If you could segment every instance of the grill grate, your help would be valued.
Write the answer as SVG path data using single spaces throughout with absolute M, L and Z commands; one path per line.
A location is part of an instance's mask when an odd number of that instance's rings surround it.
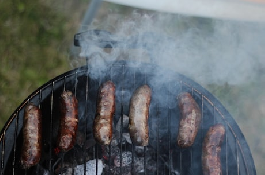
M 63 166 L 68 163 L 66 155 L 56 156 L 54 152 L 58 127 L 59 116 L 58 103 L 59 96 L 63 90 L 70 90 L 74 92 L 78 100 L 79 122 L 78 130 L 84 134 L 84 138 L 87 140 L 91 137 L 92 129 L 92 125 L 96 108 L 96 93 L 101 83 L 110 79 L 116 84 L 116 108 L 114 120 L 115 126 L 120 118 L 121 122 L 119 133 L 120 137 L 125 132 L 123 126 L 123 115 L 128 114 L 129 108 L 129 102 L 132 92 L 138 87 L 143 84 L 149 84 L 153 91 L 153 97 L 150 108 L 149 127 L 149 145 L 143 149 L 143 170 L 142 174 L 178 174 L 202 174 L 201 159 L 202 141 L 209 127 L 217 123 L 221 123 L 225 126 L 226 132 L 225 139 L 222 145 L 222 173 L 228 175 L 232 174 L 249 175 L 256 175 L 255 166 L 248 146 L 241 131 L 233 119 L 223 106 L 207 91 L 198 84 L 184 76 L 177 73 L 173 72 L 175 78 L 160 86 L 161 87 L 152 86 L 153 76 L 148 70 L 154 70 L 163 69 L 150 64 L 142 64 L 136 67 L 129 62 L 120 61 L 111 64 L 107 70 L 102 72 L 98 69 L 100 77 L 92 79 L 89 67 L 84 67 L 67 72 L 50 81 L 31 94 L 16 110 L 7 122 L 0 135 L 1 144 L 1 174 L 35 174 L 45 169 L 52 173 L 57 165 Z M 19 162 L 21 150 L 20 149 L 22 142 L 22 132 L 24 109 L 29 102 L 39 105 L 43 115 L 43 127 L 45 130 L 43 137 L 43 151 L 42 158 L 39 165 L 26 171 L 20 169 Z M 194 144 L 191 148 L 181 149 L 176 144 L 176 139 L 178 128 L 178 123 L 179 113 L 176 102 L 176 96 L 183 91 L 190 92 L 200 107 L 202 112 L 202 123 Z M 110 146 L 106 147 L 108 158 L 103 162 L 107 165 L 104 171 L 105 174 L 112 174 L 113 157 L 118 155 L 120 165 L 122 165 L 124 158 L 122 152 L 131 152 L 131 162 L 130 166 L 131 172 L 135 171 L 135 165 L 138 163 L 136 151 L 137 148 L 133 145 L 123 144 L 121 141 L 119 144 L 120 152 L 114 155 L 114 147 Z M 96 159 L 96 174 L 100 171 L 98 167 L 99 161 L 98 159 L 102 159 L 102 147 L 96 144 L 92 148 L 92 159 Z M 84 145 L 80 148 L 84 154 L 82 154 L 83 170 L 87 169 L 86 160 L 86 154 L 87 150 Z M 77 147 L 73 149 L 74 165 L 78 162 Z M 124 174 L 124 167 L 119 166 L 119 174 Z M 152 156 L 153 170 L 150 170 L 150 157 Z M 157 101 L 158 97 L 164 97 L 164 103 Z M 174 98 L 176 103 L 171 104 Z M 141 74 L 139 70 L 145 70 Z M 77 173 L 73 169 L 72 174 Z

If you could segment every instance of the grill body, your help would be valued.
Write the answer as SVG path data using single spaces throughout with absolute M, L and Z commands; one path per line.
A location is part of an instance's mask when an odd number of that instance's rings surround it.
M 93 73 L 88 65 L 65 73 L 51 80 L 32 93 L 14 112 L 2 130 L 0 135 L 1 165 L 1 174 L 35 174 L 43 169 L 53 172 L 55 163 L 58 157 L 54 152 L 59 124 L 59 97 L 63 90 L 70 90 L 74 92 L 78 100 L 78 108 L 79 118 L 78 131 L 84 134 L 87 140 L 92 134 L 92 127 L 96 109 L 97 92 L 99 88 L 100 84 L 108 80 L 112 80 L 116 86 L 116 105 L 114 121 L 114 125 L 117 125 L 118 121 L 123 114 L 128 115 L 129 111 L 129 103 L 131 95 L 136 88 L 144 84 L 148 84 L 151 88 L 153 93 L 150 109 L 149 124 L 149 145 L 144 148 L 144 174 L 184 174 L 182 175 L 202 174 L 201 156 L 202 142 L 209 127 L 217 123 L 221 123 L 225 126 L 226 132 L 224 141 L 222 145 L 221 161 L 223 174 L 228 175 L 256 175 L 254 162 L 249 148 L 245 139 L 240 129 L 230 114 L 215 97 L 201 86 L 192 80 L 176 72 L 168 70 L 164 70 L 167 74 L 161 74 L 160 78 L 165 80 L 164 83 L 153 84 L 158 77 L 151 72 L 160 72 L 163 68 L 150 64 L 138 63 L 137 65 L 133 62 L 117 61 L 119 62 L 110 63 L 107 69 L 103 71 L 93 68 Z M 30 169 L 26 172 L 20 168 L 19 162 L 21 151 L 24 108 L 30 102 L 39 105 L 42 112 L 43 120 L 43 146 L 42 157 L 39 165 Z M 192 147 L 185 149 L 180 149 L 176 143 L 180 111 L 177 106 L 177 95 L 183 91 L 191 93 L 193 97 L 200 107 L 202 112 L 202 121 L 198 134 Z M 101 148 L 98 144 L 92 147 L 93 153 L 93 159 L 102 159 L 101 154 Z M 134 159 L 136 146 L 120 146 L 121 151 L 128 151 L 132 153 L 132 159 Z M 153 172 L 148 169 L 147 160 L 148 156 L 152 156 L 154 161 L 152 166 L 156 167 Z M 99 73 L 97 78 L 91 78 L 96 69 Z M 148 150 L 152 150 L 152 154 L 148 155 Z M 123 174 L 122 166 L 119 174 Z M 105 164 L 112 164 L 106 161 Z M 112 171 L 108 170 L 106 172 L 110 173 Z

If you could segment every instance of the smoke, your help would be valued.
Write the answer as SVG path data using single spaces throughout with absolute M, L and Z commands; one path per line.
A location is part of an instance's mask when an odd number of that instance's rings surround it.
M 91 32 L 83 38 L 81 45 L 80 60 L 74 60 L 75 65 L 84 63 L 84 57 L 88 58 L 88 62 L 91 74 L 90 77 L 96 79 L 108 70 L 109 66 L 116 60 L 129 60 L 136 61 L 133 66 L 137 67 L 144 63 L 153 63 L 165 69 L 152 70 L 152 91 L 162 92 L 151 97 L 155 101 L 159 101 L 162 107 L 174 108 L 176 104 L 176 100 L 177 88 L 165 86 L 176 74 L 170 74 L 170 70 L 183 74 L 201 84 L 216 84 L 222 85 L 226 83 L 232 85 L 244 85 L 252 82 L 263 81 L 265 66 L 264 52 L 265 40 L 265 23 L 221 20 L 201 18 L 170 14 L 151 13 L 144 13 L 140 11 L 136 11 L 126 17 L 119 14 L 110 14 L 105 18 L 99 21 L 95 21 L 87 30 L 98 29 L 109 31 L 113 35 L 108 35 L 104 32 L 95 33 Z M 254 124 L 264 127 L 259 118 L 264 112 L 256 107 L 256 104 L 264 105 L 258 100 L 264 98 L 263 86 L 237 93 L 241 96 L 236 99 L 229 99 L 230 103 L 223 103 L 229 110 L 231 106 L 243 111 L 242 113 L 234 112 L 233 116 L 241 127 L 249 140 L 249 143 L 254 145 L 264 152 L 261 145 L 255 144 L 253 135 L 257 135 L 264 130 L 260 129 L 258 133 L 254 126 L 251 136 L 248 128 Z M 97 41 L 119 41 L 116 43 L 110 42 L 113 47 L 112 49 L 102 49 L 99 45 Z M 126 97 L 129 97 L 123 101 L 128 102 L 132 92 L 128 91 L 117 91 L 119 99 L 122 93 Z M 165 95 L 168 91 L 173 94 L 172 99 L 164 99 Z M 137 69 L 140 71 L 147 71 L 150 69 Z M 120 72 L 116 72 L 115 77 L 119 77 Z M 255 115 L 258 120 L 253 120 Z M 132 79 L 128 79 L 129 85 Z
M 265 44 L 265 35 L 262 35 L 265 30 L 265 24 L 259 23 L 228 21 L 216 20 L 204 18 L 198 18 L 168 14 L 160 14 L 156 13 L 148 14 L 138 12 L 134 12 L 126 18 L 116 14 L 111 14 L 98 25 L 92 25 L 89 29 L 98 28 L 109 31 L 114 35 L 109 36 L 104 32 L 100 32 L 99 35 L 92 34 L 92 38 L 87 37 L 81 44 L 81 50 L 80 57 L 89 57 L 89 64 L 92 68 L 101 67 L 103 72 L 108 66 L 109 61 L 124 59 L 129 60 L 136 60 L 140 62 L 151 62 L 160 66 L 171 69 L 192 78 L 201 83 L 219 83 L 240 84 L 255 79 L 259 72 L 263 68 L 260 63 L 262 62 L 264 53 L 262 48 Z M 95 40 L 119 41 L 111 51 L 107 52 L 96 44 Z M 94 78 L 98 77 L 95 73 Z

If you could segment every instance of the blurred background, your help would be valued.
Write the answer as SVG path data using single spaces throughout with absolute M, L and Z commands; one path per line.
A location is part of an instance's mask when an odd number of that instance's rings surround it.
M 90 27 L 80 25 L 91 2 L 87 0 L 59 0 L 55 2 L 50 0 L 24 1 L 11 0 L 7 1 L 0 1 L 0 84 L 0 129 L 19 105 L 36 89 L 51 79 L 82 64 L 78 55 L 79 50 L 73 47 L 73 35 L 79 31 L 94 28 L 106 29 L 112 32 L 118 31 L 121 24 L 127 24 L 134 29 L 140 27 L 135 24 L 143 24 L 135 21 L 136 17 L 152 20 L 148 29 L 154 26 L 179 39 L 183 53 L 182 57 L 188 62 L 175 70 L 191 78 L 211 92 L 221 102 L 234 118 L 243 132 L 250 147 L 256 166 L 257 174 L 265 173 L 264 161 L 265 163 L 265 90 L 265 54 L 264 47 L 265 43 L 264 22 L 249 22 L 242 20 L 238 21 L 191 16 L 176 14 L 158 13 L 154 11 L 138 9 L 127 6 L 119 5 L 108 2 L 102 2 Z M 203 64 L 198 65 L 198 61 Z

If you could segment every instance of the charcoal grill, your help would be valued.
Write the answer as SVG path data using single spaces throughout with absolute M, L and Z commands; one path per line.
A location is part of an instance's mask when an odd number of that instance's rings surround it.
M 149 127 L 149 145 L 143 148 L 143 170 L 141 174 L 180 174 L 185 175 L 202 174 L 201 156 L 202 142 L 209 127 L 217 123 L 221 123 L 225 126 L 226 132 L 224 141 L 222 145 L 222 152 L 221 157 L 223 174 L 230 175 L 255 175 L 256 173 L 254 162 L 249 148 L 243 134 L 237 124 L 229 113 L 215 97 L 200 85 L 192 80 L 181 74 L 171 71 L 150 63 L 137 63 L 136 67 L 135 62 L 120 60 L 121 61 L 108 62 L 109 67 L 102 72 L 100 68 L 91 70 L 90 64 L 70 71 L 56 77 L 45 84 L 32 93 L 14 112 L 6 123 L 1 132 L 0 138 L 1 160 L 0 170 L 1 174 L 36 174 L 44 169 L 53 174 L 57 165 L 63 165 L 66 160 L 65 155 L 58 155 L 54 152 L 59 121 L 59 97 L 63 90 L 72 90 L 78 99 L 78 106 L 79 118 L 78 131 L 83 134 L 86 141 L 91 137 L 93 120 L 95 116 L 97 92 L 100 84 L 108 80 L 112 80 L 116 86 L 116 105 L 114 121 L 114 127 L 125 113 L 127 116 L 129 112 L 129 100 L 134 90 L 141 85 L 147 84 L 151 87 L 153 94 L 150 108 Z M 23 118 L 25 106 L 31 102 L 39 106 L 42 111 L 43 117 L 43 148 L 41 161 L 38 165 L 26 171 L 20 168 L 19 162 L 21 150 Z M 176 143 L 179 119 L 179 111 L 176 98 L 180 92 L 189 92 L 200 106 L 202 113 L 202 121 L 200 129 L 192 147 L 184 149 L 179 148 Z M 111 166 L 114 154 L 111 146 L 107 146 L 108 157 L 103 158 L 102 147 L 96 144 L 91 147 L 92 153 L 91 159 L 96 159 L 96 165 L 99 159 L 103 160 L 106 165 L 104 169 L 104 174 L 112 174 Z M 122 163 L 122 152 L 131 152 L 131 162 L 129 171 L 134 171 L 135 158 L 137 157 L 135 150 L 139 149 L 133 145 L 129 146 L 124 146 L 121 142 L 118 144 L 120 151 L 116 156 L 120 157 L 120 163 Z M 166 80 L 161 84 L 154 84 L 153 81 L 158 78 L 152 72 L 167 72 L 159 78 Z M 87 150 L 83 147 L 74 146 L 72 160 L 77 159 L 77 155 L 75 150 L 80 149 L 85 153 Z M 116 43 L 110 40 L 99 46 L 104 47 L 113 47 Z M 150 166 L 148 160 L 151 155 L 152 161 L 153 171 L 148 169 Z M 119 166 L 117 174 L 124 174 L 123 166 Z M 94 79 L 90 75 L 98 71 L 100 76 Z M 78 45 L 77 39 L 80 34 L 75 36 L 75 44 Z M 86 169 L 85 158 L 83 159 L 83 168 Z M 119 129 L 120 135 L 124 132 L 125 129 Z M 123 121 L 119 123 L 123 126 Z M 163 101 L 158 100 L 162 97 Z M 97 167 L 95 171 L 99 171 Z M 150 149 L 152 153 L 149 154 Z

